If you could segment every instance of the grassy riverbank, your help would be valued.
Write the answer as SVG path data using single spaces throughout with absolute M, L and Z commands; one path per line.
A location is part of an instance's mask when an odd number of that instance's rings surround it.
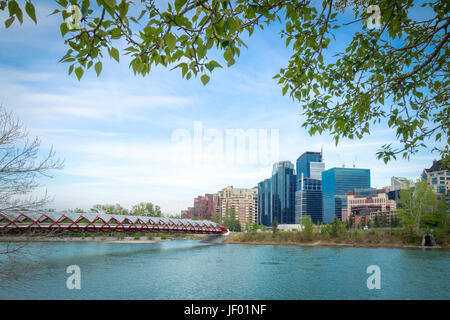
M 350 230 L 344 231 L 336 235 L 332 235 L 327 233 L 314 232 L 309 234 L 301 231 L 278 231 L 274 233 L 270 231 L 262 232 L 241 232 L 232 234 L 224 243 L 258 244 L 277 245 L 323 246 L 342 246 L 365 247 L 421 247 L 422 235 L 409 232 L 402 229 L 395 229 L 379 230 L 371 229 L 369 230 Z M 448 234 L 444 237 L 436 237 L 436 247 L 443 248 L 450 248 Z

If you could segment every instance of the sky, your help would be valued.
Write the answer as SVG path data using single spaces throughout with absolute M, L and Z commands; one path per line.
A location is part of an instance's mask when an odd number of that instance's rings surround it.
M 386 164 L 376 158 L 376 153 L 383 144 L 396 142 L 395 133 L 384 122 L 371 129 L 371 134 L 360 140 L 340 140 L 338 147 L 327 133 L 311 137 L 301 125 L 304 119 L 300 105 L 287 96 L 282 96 L 281 87 L 273 77 L 281 68 L 286 66 L 291 53 L 279 36 L 281 27 L 278 23 L 263 31 L 256 31 L 251 38 L 245 38 L 248 49 L 241 47 L 241 55 L 230 68 L 215 69 L 208 84 L 204 87 L 199 78 L 181 79 L 181 71 L 154 67 L 147 77 L 135 76 L 128 66 L 127 58 L 122 56 L 119 64 L 109 58 L 103 59 L 103 71 L 99 78 L 92 69 L 79 82 L 74 75 L 68 76 L 68 64 L 57 63 L 66 51 L 59 29 L 62 19 L 59 15 L 48 16 L 55 7 L 52 1 L 35 1 L 38 21 L 37 26 L 27 18 L 22 26 L 15 23 L 8 29 L 0 26 L 0 104 L 21 120 L 31 136 L 39 136 L 43 155 L 52 145 L 58 156 L 65 161 L 64 168 L 53 173 L 53 178 L 41 178 L 42 187 L 35 194 L 40 195 L 46 190 L 54 199 L 49 207 L 61 210 L 80 208 L 87 210 L 95 204 L 120 204 L 127 208 L 140 202 L 151 202 L 161 206 L 164 213 L 175 214 L 193 204 L 193 197 L 207 193 L 214 193 L 227 186 L 250 188 L 271 175 L 273 162 L 285 160 L 295 161 L 303 152 L 323 150 L 325 169 L 344 166 L 371 169 L 371 187 L 389 186 L 391 176 L 400 176 L 415 180 L 440 155 L 422 150 L 410 160 L 399 159 Z M 235 151 L 234 155 L 227 146 L 226 139 L 234 131 L 255 132 L 260 140 L 256 152 L 261 152 L 265 134 L 279 142 L 265 145 L 270 146 L 268 155 L 242 159 L 242 152 Z M 335 46 L 342 46 L 348 38 L 348 30 L 337 32 Z M 4 13 L 0 13 L 0 21 L 4 21 Z M 249 155 L 257 155 L 252 148 Z M 357 23 L 350 28 L 360 28 Z

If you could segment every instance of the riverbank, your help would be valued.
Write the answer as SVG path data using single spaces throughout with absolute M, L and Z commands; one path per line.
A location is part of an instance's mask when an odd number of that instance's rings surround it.
M 271 232 L 251 233 L 241 232 L 230 235 L 223 243 L 232 244 L 267 245 L 282 245 L 305 246 L 310 247 L 314 246 L 335 247 L 348 247 L 387 248 L 423 248 L 421 244 L 421 239 L 416 237 L 408 238 L 392 232 L 379 232 L 369 231 L 365 232 L 361 231 L 350 233 L 346 233 L 336 237 L 324 236 L 320 234 L 315 234 L 312 236 L 306 237 L 302 232 L 290 231 L 278 231 L 275 235 Z M 439 243 L 432 247 L 425 248 L 450 249 L 449 243 Z

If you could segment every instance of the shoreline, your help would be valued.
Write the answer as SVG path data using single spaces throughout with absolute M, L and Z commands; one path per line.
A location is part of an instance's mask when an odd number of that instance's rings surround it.
M 291 246 L 314 247 L 343 247 L 366 248 L 394 248 L 417 249 L 450 249 L 450 246 L 442 246 L 436 245 L 432 247 L 427 247 L 415 245 L 403 244 L 374 243 L 339 243 L 326 241 L 302 242 L 285 242 L 269 241 L 265 242 L 249 241 L 242 241 L 228 240 L 228 239 L 223 242 L 225 244 L 235 244 L 258 245 L 276 245 Z
M 0 243 L 11 242 L 88 242 L 96 242 L 116 244 L 151 244 L 174 240 L 201 240 L 204 238 L 188 237 L 169 237 L 166 239 L 162 239 L 159 237 L 155 237 L 151 241 L 147 237 L 143 236 L 138 239 L 131 237 L 120 238 L 112 236 L 102 237 L 81 237 L 59 236 L 54 237 L 42 236 L 35 236 L 31 237 L 21 236 L 2 236 L 0 239 Z M 264 245 L 300 246 L 303 247 L 342 247 L 365 248 L 395 248 L 418 249 L 450 249 L 450 246 L 444 246 L 436 245 L 432 247 L 425 247 L 418 245 L 391 243 L 341 243 L 323 240 L 319 240 L 308 242 L 276 241 L 240 241 L 227 238 L 221 243 L 226 244 Z

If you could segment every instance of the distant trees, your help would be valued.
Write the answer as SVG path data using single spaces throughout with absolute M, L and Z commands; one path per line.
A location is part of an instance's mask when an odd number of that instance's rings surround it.
M 99 204 L 95 204 L 90 210 L 90 212 L 106 214 L 126 215 L 128 215 L 129 211 L 125 208 L 120 205 L 121 204 L 109 205 L 107 204 L 103 205 Z
M 332 222 L 331 227 L 331 234 L 333 237 L 337 237 L 346 231 L 345 225 L 339 218 L 335 216 Z
M 276 215 L 273 220 L 272 227 L 272 231 L 274 235 L 278 230 L 278 221 Z
M 93 206 L 90 210 L 90 212 L 107 214 L 124 215 L 148 216 L 155 217 L 165 217 L 161 210 L 160 206 L 152 204 L 151 202 L 142 202 L 133 206 L 131 210 L 126 209 L 119 204 L 112 205 L 106 204 L 97 204 Z
M 251 232 L 256 232 L 260 227 L 261 226 L 256 223 L 253 223 L 250 218 L 250 216 L 248 220 L 247 219 L 246 227 L 246 231 Z
M 447 210 L 447 204 L 445 200 L 445 196 L 442 196 L 440 201 L 436 201 L 436 196 L 432 189 L 425 180 L 421 179 L 414 183 L 409 182 L 409 188 L 400 191 L 400 197 L 397 203 L 397 215 L 405 235 L 411 238 L 420 238 L 424 231 L 431 232 L 436 236 L 436 240 L 440 243 L 448 243 L 450 231 L 450 216 Z
M 229 230 L 233 232 L 240 232 L 241 230 L 241 226 L 239 221 L 236 217 L 236 213 L 234 208 L 230 208 L 232 209 L 226 209 L 225 214 L 225 215 L 222 220 L 222 225 Z
M 137 205 L 133 206 L 130 213 L 133 215 L 144 216 L 159 217 L 163 217 L 164 215 L 161 211 L 160 206 L 156 205 L 154 205 L 150 202 L 146 203 L 142 202 Z
M 307 237 L 307 240 L 312 240 L 313 236 L 313 223 L 311 217 L 312 216 L 306 215 L 304 216 L 303 216 L 301 220 L 301 224 L 303 228 L 303 230 L 302 230 L 305 236 L 306 239 Z
M 213 222 L 220 224 L 229 230 L 233 232 L 240 232 L 242 228 L 239 220 L 237 219 L 235 210 L 234 208 L 230 208 L 225 210 L 225 213 L 223 217 L 219 212 L 212 215 L 211 220 Z
M 403 227 L 417 230 L 421 227 L 432 226 L 438 223 L 437 208 L 437 203 L 434 192 L 425 180 L 419 179 L 414 185 L 409 181 L 409 188 L 400 191 L 400 197 L 397 202 L 398 205 L 397 212 Z
M 222 222 L 221 216 L 220 212 L 216 212 L 215 214 L 211 216 L 211 221 L 217 223 L 221 224 Z

